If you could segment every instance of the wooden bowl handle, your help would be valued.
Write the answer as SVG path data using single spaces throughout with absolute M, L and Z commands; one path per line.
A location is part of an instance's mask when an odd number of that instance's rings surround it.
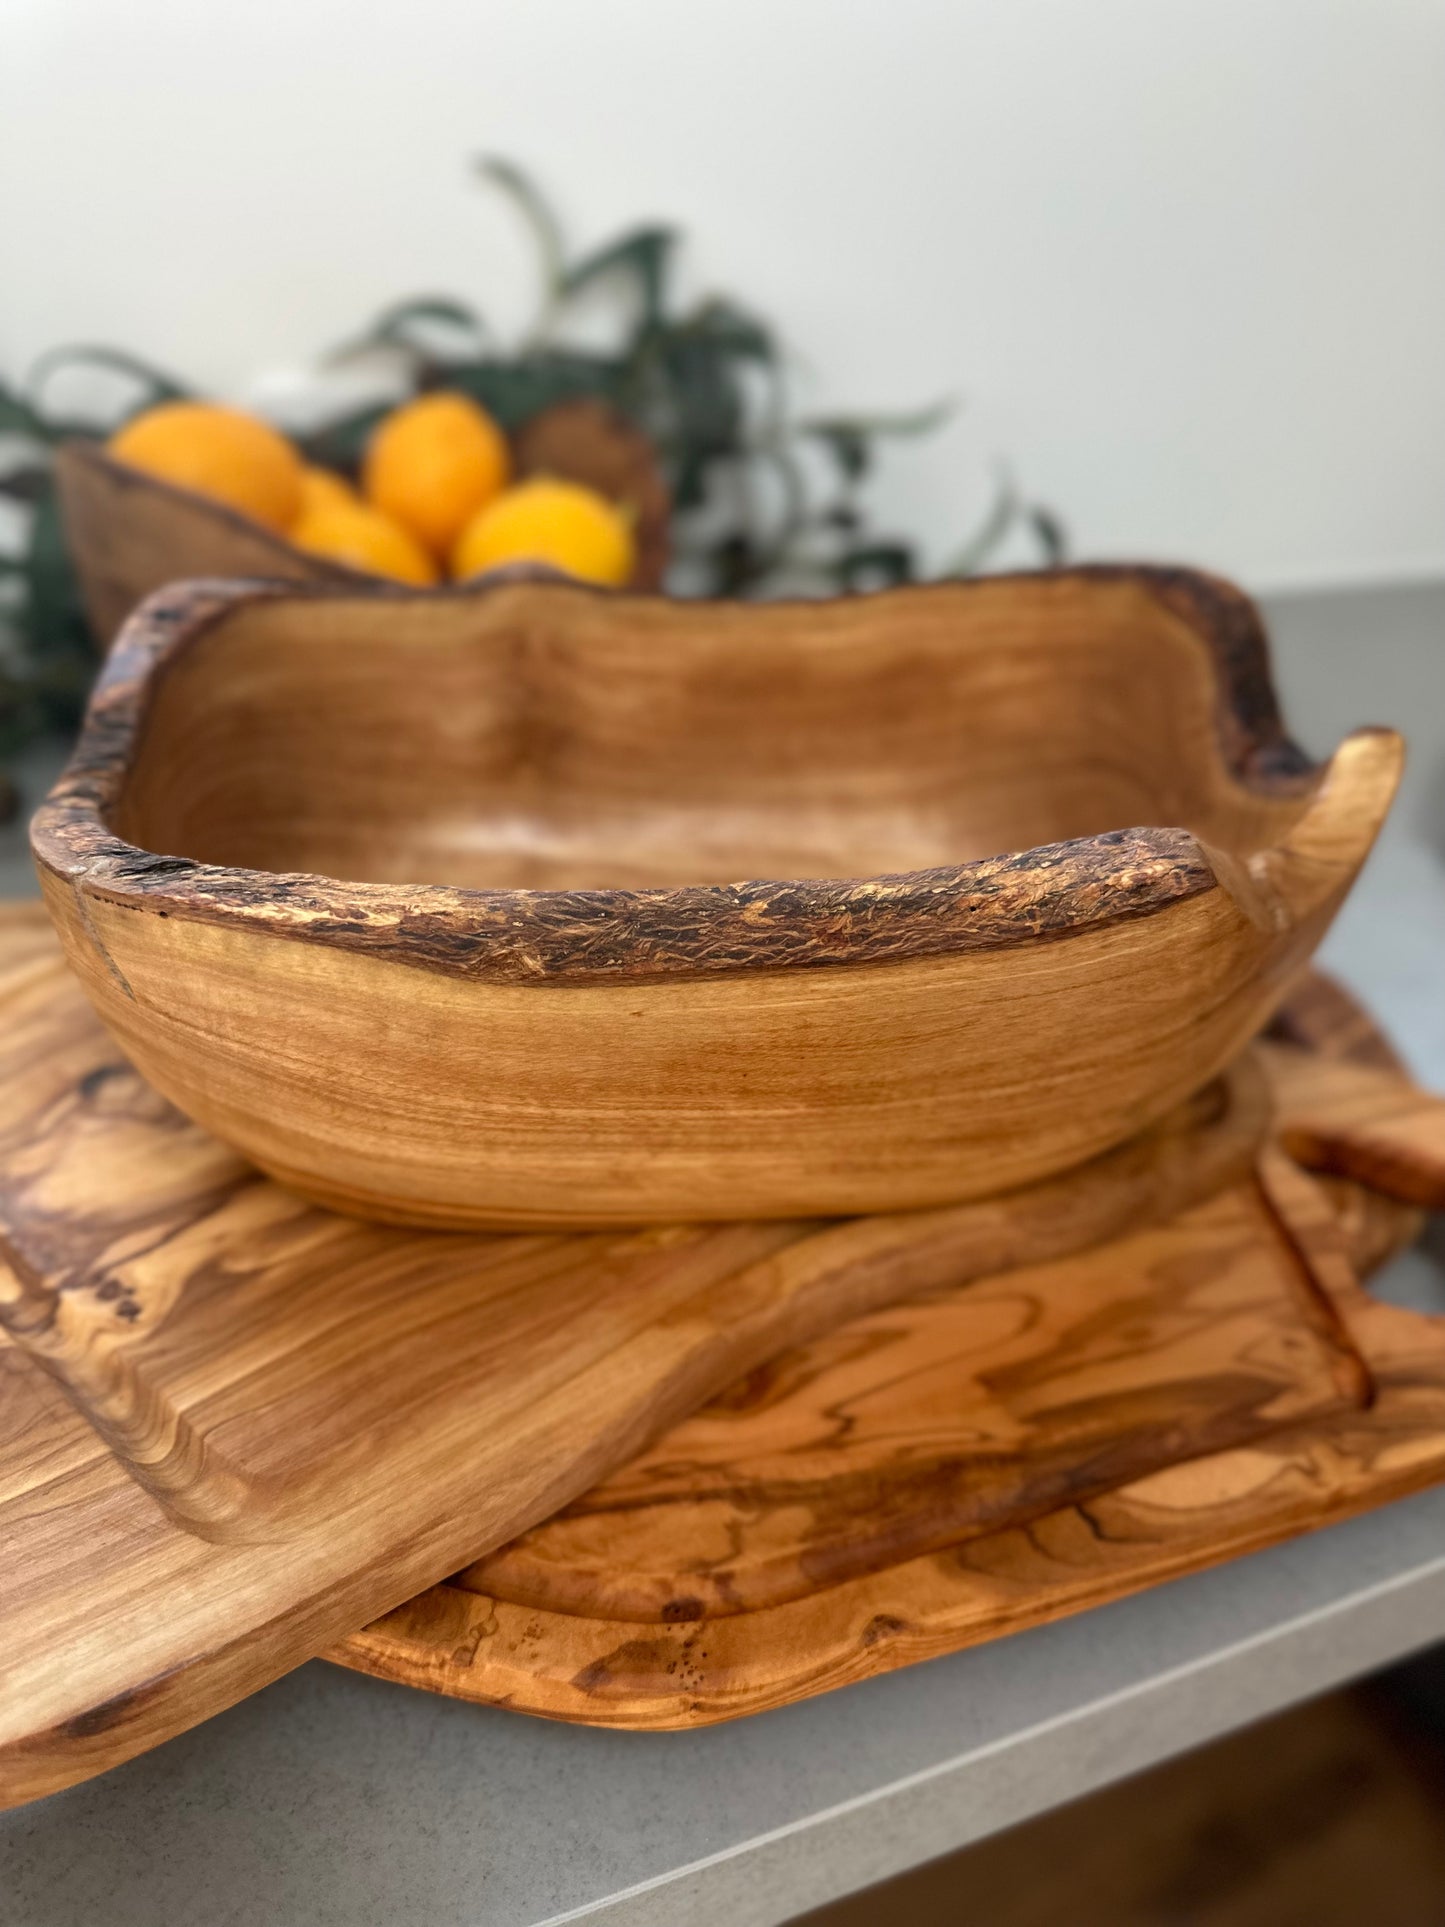
M 1335 752 L 1310 803 L 1283 842 L 1249 857 L 1243 867 L 1276 929 L 1314 928 L 1320 919 L 1332 916 L 1373 846 L 1398 787 L 1404 760 L 1404 741 L 1395 730 L 1368 727 L 1350 734 Z

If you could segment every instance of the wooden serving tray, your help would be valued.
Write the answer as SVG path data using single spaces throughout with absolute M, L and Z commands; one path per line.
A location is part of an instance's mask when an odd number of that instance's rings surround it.
M 1279 1102 L 1279 1132 L 1250 1177 L 1173 1218 L 1101 1248 L 872 1315 L 771 1361 L 556 1516 L 331 1650 L 336 1662 L 434 1691 L 566 1720 L 649 1729 L 692 1727 L 755 1712 L 1114 1599 L 1403 1495 L 1445 1476 L 1445 1323 L 1374 1303 L 1355 1280 L 1414 1236 L 1419 1218 L 1359 1180 L 1419 1205 L 1445 1206 L 1445 1106 L 1415 1091 L 1359 1008 L 1318 979 L 1293 1004 L 1267 1059 Z M 1279 1143 L 1338 1178 L 1307 1178 Z
M 0 911 L 0 1468 L 0 1802 L 20 1802 L 99 1771 L 202 1719 L 544 1519 L 634 1456 L 650 1438 L 774 1354 L 902 1297 L 1055 1259 L 1207 1197 L 1246 1173 L 1268 1120 L 1264 1079 L 1248 1065 L 1132 1143 L 1063 1177 L 967 1206 L 824 1226 L 803 1222 L 564 1235 L 437 1234 L 359 1223 L 300 1202 L 163 1103 L 123 1060 L 70 976 L 38 908 Z M 1341 1397 L 1341 1344 L 1323 1327 L 1264 1372 L 1239 1414 L 1335 1410 Z

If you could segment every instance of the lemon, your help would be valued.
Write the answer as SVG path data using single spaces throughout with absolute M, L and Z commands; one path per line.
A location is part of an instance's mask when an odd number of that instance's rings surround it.
M 322 508 L 349 508 L 361 505 L 357 492 L 344 477 L 330 470 L 317 466 L 308 465 L 303 468 L 301 478 L 301 497 L 297 520 L 304 520 L 307 515 Z
M 363 468 L 363 490 L 373 505 L 401 524 L 439 559 L 444 559 L 471 518 L 506 486 L 510 472 L 510 453 L 504 433 L 484 410 L 464 395 L 445 391 L 426 394 L 396 409 L 379 424 L 368 445 Z
M 291 541 L 302 549 L 374 573 L 419 586 L 427 586 L 437 579 L 437 569 L 431 558 L 407 530 L 387 516 L 359 501 L 314 506 L 290 531 Z
M 509 562 L 529 560 L 548 563 L 584 580 L 610 586 L 621 586 L 632 576 L 635 560 L 635 546 L 628 516 L 615 504 L 580 484 L 540 475 L 506 491 L 467 524 L 452 554 L 452 574 L 460 579 Z
M 163 403 L 133 418 L 110 439 L 108 450 L 116 459 L 169 482 L 212 497 L 277 530 L 285 530 L 295 518 L 301 501 L 303 464 L 295 449 L 281 434 L 257 418 L 226 406 L 188 400 Z

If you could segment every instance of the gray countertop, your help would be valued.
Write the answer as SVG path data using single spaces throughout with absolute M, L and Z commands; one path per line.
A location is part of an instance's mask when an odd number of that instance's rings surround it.
M 1298 1542 L 1055 1625 L 724 1728 L 688 1735 L 641 1736 L 574 1729 L 452 1704 L 313 1663 L 203 1727 L 95 1781 L 0 1818 L 0 1922 L 6 1927 L 313 1927 L 515 1927 L 594 1918 L 623 1927 L 762 1927 L 950 1849 L 1431 1642 L 1445 1632 L 1445 1487 Z M 1445 586 L 1279 600 L 1270 607 L 1280 679 L 1295 734 L 1320 751 L 1353 721 L 1399 722 L 1413 740 L 1406 787 L 1374 860 L 1329 940 L 1324 960 L 1367 995 L 1425 1080 L 1445 1089 Z M 1445 1309 L 1445 1278 L 1423 1253 L 1400 1259 L 1381 1287 L 1387 1294 Z M 0 888 L 19 889 L 23 868 L 14 836 L 0 853 Z

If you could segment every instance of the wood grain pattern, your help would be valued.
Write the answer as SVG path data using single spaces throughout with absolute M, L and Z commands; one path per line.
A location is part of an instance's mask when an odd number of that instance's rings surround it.
M 1291 1045 L 1317 1059 L 1354 1064 L 1390 1073 L 1409 1084 L 1412 1076 L 1401 1055 L 1365 1007 L 1327 973 L 1316 969 L 1303 978 L 1292 990 L 1263 1035 L 1267 1044 Z
M 363 588 L 375 578 L 295 547 L 289 540 L 229 506 L 119 463 L 94 443 L 77 440 L 60 447 L 56 469 L 67 537 L 92 630 L 105 648 L 128 616 L 148 595 L 180 579 L 215 576 Z M 519 474 L 542 471 L 579 481 L 628 506 L 634 514 L 637 560 L 631 587 L 648 593 L 660 589 L 668 561 L 671 503 L 649 440 L 603 404 L 571 402 L 540 412 L 515 438 L 514 455 Z
M 824 1226 L 794 1222 L 557 1237 L 417 1234 L 330 1216 L 266 1181 L 161 1100 L 120 1057 L 68 973 L 38 908 L 0 914 L 0 1374 L 9 1400 L 0 1424 L 0 1801 L 21 1801 L 94 1773 L 198 1721 L 553 1511 L 763 1357 L 903 1295 L 1055 1256 L 1238 1180 L 1266 1126 L 1264 1081 L 1248 1069 L 1091 1167 L 997 1200 L 883 1221 Z
M 179 1107 L 283 1181 L 322 1201 L 394 1221 L 500 1227 L 812 1216 L 922 1208 L 1013 1188 L 1092 1157 L 1174 1106 L 1238 1055 L 1306 962 L 1370 846 L 1399 776 L 1399 738 L 1363 730 L 1312 771 L 1282 736 L 1259 629 L 1242 597 L 1183 572 L 1078 570 L 788 606 L 685 605 L 519 582 L 448 596 L 325 596 L 202 583 L 154 599 L 126 630 L 97 689 L 79 750 L 32 831 L 43 887 L 75 970 L 133 1061 Z
M 918 1411 L 918 1380 L 887 1369 L 914 1318 L 924 1340 L 955 1301 L 946 1298 L 849 1327 L 792 1359 L 777 1404 L 732 1395 L 662 1438 L 649 1453 L 549 1523 L 350 1638 L 327 1656 L 339 1663 L 454 1696 L 584 1723 L 663 1729 L 704 1725 L 771 1707 L 1075 1612 L 1298 1534 L 1445 1478 L 1445 1323 L 1374 1303 L 1357 1285 L 1354 1262 L 1378 1263 L 1412 1231 L 1413 1213 L 1394 1204 L 1346 1220 L 1352 1246 L 1325 1191 L 1278 1150 L 1267 1150 L 1255 1180 L 1175 1221 L 1048 1270 L 1016 1273 L 1000 1296 L 1071 1299 L 1073 1276 L 1093 1278 L 1101 1316 L 1082 1351 L 1109 1329 L 1109 1305 L 1159 1306 L 1160 1259 L 1192 1220 L 1197 1233 L 1173 1268 L 1169 1315 L 1137 1335 L 1158 1338 L 1210 1276 L 1269 1275 L 1304 1313 L 1302 1332 L 1343 1336 L 1366 1368 L 1370 1395 L 1296 1417 L 1226 1450 L 1191 1452 L 1183 1435 L 1170 1464 L 1132 1478 L 1121 1461 L 1113 1485 L 1080 1458 L 1070 1501 L 1041 1512 L 1026 1501 L 1007 1453 L 978 1475 L 1012 1493 L 1014 1516 L 988 1530 L 989 1491 L 940 1484 L 938 1510 L 964 1528 L 949 1546 L 884 1563 L 911 1548 L 909 1453 L 923 1459 L 957 1441 L 958 1409 Z M 746 1578 L 757 1588 L 779 1537 L 791 1530 L 794 1565 L 813 1564 L 809 1590 L 745 1611 L 718 1582 L 718 1508 L 736 1502 L 723 1522 Z M 1340 1068 L 1385 1060 L 1389 1046 L 1328 986 L 1305 997 L 1320 1046 Z M 814 1437 L 840 1409 L 855 1422 L 836 1450 L 839 1491 L 870 1507 L 880 1530 L 870 1549 L 844 1504 L 831 1505 L 824 1474 L 790 1493 L 778 1467 L 806 1468 Z M 1330 1109 L 1319 1059 L 1277 1049 L 1270 1059 L 1284 1123 Z M 719 1489 L 708 1450 L 725 1437 L 734 1470 L 772 1478 L 772 1490 Z M 1120 1391 L 1133 1371 L 1148 1385 L 1161 1355 L 1133 1342 L 1119 1349 Z M 1407 1094 L 1428 1164 L 1444 1106 Z M 849 1337 L 893 1331 L 875 1374 Z M 613 1567 L 610 1542 L 594 1532 L 610 1492 L 619 1554 L 635 1565 Z M 689 1449 L 701 1459 L 695 1505 L 677 1459 Z M 747 1508 L 748 1496 L 783 1499 L 777 1519 Z M 1184 1431 L 1201 1410 L 1180 1397 L 1172 1405 Z M 977 1399 L 976 1358 L 955 1382 Z M 957 1295 L 962 1303 L 994 1293 L 987 1283 Z M 1122 1438 L 1130 1416 L 1121 1397 L 1116 1430 Z M 858 1480 L 871 1455 L 877 1487 Z M 667 1493 L 667 1517 L 648 1502 Z M 1335 1113 L 1336 1145 L 1349 1126 Z
M 1366 1063 L 1330 1064 L 1291 1053 L 1279 1070 L 1288 1083 L 1291 1108 L 1281 1124 L 1281 1143 L 1294 1159 L 1313 1171 L 1344 1177 L 1409 1204 L 1436 1211 L 1445 1209 L 1445 1109 L 1434 1099 L 1396 1075 Z M 1270 1065 L 1281 1065 L 1282 1053 L 1276 1048 L 1266 1052 Z
M 1425 1209 L 1445 1207 L 1445 1191 L 1438 1186 L 1439 1100 L 1419 1090 L 1398 1051 L 1361 1004 L 1325 973 L 1313 971 L 1297 986 L 1270 1026 L 1262 1062 L 1272 1070 L 1276 1097 L 1284 1102 L 1283 1130 L 1289 1154 L 1310 1169 L 1330 1201 L 1358 1273 L 1367 1276 L 1396 1251 L 1414 1242 L 1425 1225 Z M 1358 1097 L 1349 1078 L 1321 1080 L 1315 1073 L 1314 1060 L 1386 1073 L 1393 1080 L 1387 1098 L 1379 1086 L 1385 1113 L 1398 1125 L 1406 1119 L 1413 1148 L 1391 1159 L 1372 1154 L 1369 1131 L 1357 1138 L 1353 1130 Z
M 1283 1423 L 1362 1403 L 1368 1390 L 1354 1353 L 1330 1330 L 1311 1329 L 1304 1289 L 1263 1202 L 1244 1185 L 1131 1239 L 871 1316 L 772 1360 L 546 1522 L 465 1570 L 452 1582 L 502 1602 L 606 1619 L 678 1622 L 766 1608 L 1113 1488 L 1158 1466 L 1257 1438 Z

